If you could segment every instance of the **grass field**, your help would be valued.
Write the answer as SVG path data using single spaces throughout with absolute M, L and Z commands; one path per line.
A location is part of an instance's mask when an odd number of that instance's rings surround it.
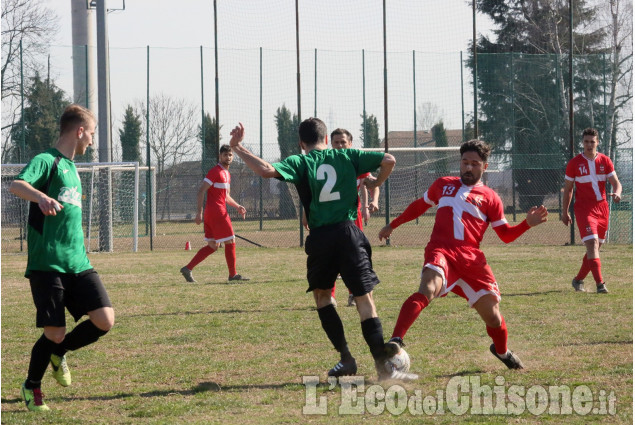
M 58 386 L 48 372 L 42 384 L 51 413 L 40 415 L 26 411 L 18 390 L 25 377 L 30 350 L 40 333 L 34 326 L 34 309 L 27 280 L 23 278 L 25 255 L 2 255 L 2 390 L 2 424 L 265 424 L 328 423 L 359 424 L 363 420 L 378 424 L 391 423 L 501 423 L 633 423 L 633 255 L 631 246 L 605 246 L 602 251 L 603 272 L 610 294 L 574 293 L 569 282 L 578 269 L 583 247 L 515 245 L 488 246 L 484 249 L 503 293 L 501 309 L 509 328 L 509 346 L 525 361 L 525 371 L 509 371 L 487 351 L 491 342 L 480 319 L 464 300 L 453 295 L 431 303 L 405 337 L 413 369 L 421 379 L 401 386 L 407 394 L 435 397 L 454 379 L 480 379 L 480 385 L 507 389 L 515 385 L 534 390 L 554 386 L 590 389 L 597 408 L 602 394 L 615 397 L 615 414 L 550 414 L 548 410 L 535 416 L 529 408 L 517 415 L 456 415 L 446 407 L 443 413 L 418 415 L 416 410 L 393 415 L 389 409 L 368 409 L 363 415 L 338 415 L 344 393 L 340 386 L 330 389 L 325 374 L 338 358 L 321 328 L 310 294 L 305 294 L 305 255 L 300 248 L 260 249 L 238 245 L 239 272 L 252 278 L 247 284 L 227 284 L 223 253 L 213 254 L 193 272 L 199 283 L 187 285 L 177 270 L 191 258 L 193 252 L 173 251 L 90 255 L 108 289 L 117 314 L 115 328 L 95 345 L 67 355 L 74 382 L 68 389 Z M 374 266 L 382 282 L 374 293 L 386 337 L 390 335 L 402 303 L 416 288 L 423 253 L 421 248 L 381 247 L 374 248 Z M 361 333 L 356 310 L 346 307 L 346 287 L 338 280 L 337 297 L 350 348 L 358 361 L 360 374 L 367 378 L 362 398 L 375 382 L 375 370 Z M 326 397 L 327 415 L 303 415 L 307 396 L 302 376 L 319 376 L 318 397 Z M 384 382 L 388 394 L 398 388 Z

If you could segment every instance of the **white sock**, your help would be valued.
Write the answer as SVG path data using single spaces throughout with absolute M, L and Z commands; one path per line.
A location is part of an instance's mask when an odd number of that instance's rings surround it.
M 502 355 L 497 353 L 497 356 L 502 359 L 508 359 L 510 357 L 511 353 L 508 349 L 506 353 Z

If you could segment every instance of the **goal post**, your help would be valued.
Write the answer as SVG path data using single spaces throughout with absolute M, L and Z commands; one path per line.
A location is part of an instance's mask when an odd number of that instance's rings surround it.
M 103 250 L 103 246 L 109 247 L 108 251 L 130 250 L 136 252 L 139 248 L 139 222 L 146 222 L 146 228 L 156 229 L 156 188 L 154 167 L 141 166 L 136 162 L 112 162 L 108 163 L 75 163 L 82 186 L 82 221 L 87 252 Z M 23 251 L 26 239 L 28 202 L 8 193 L 8 187 L 26 164 L 2 164 L 2 205 L 3 251 Z M 147 198 L 152 198 L 152 205 L 147 205 Z M 104 245 L 102 238 L 111 238 Z M 147 197 L 148 186 L 153 193 Z M 106 229 L 99 223 L 107 223 Z M 154 237 L 146 230 L 146 236 Z M 8 239 L 3 235 L 12 235 Z M 149 177 L 150 185 L 146 184 Z M 103 184 L 105 178 L 108 184 Z

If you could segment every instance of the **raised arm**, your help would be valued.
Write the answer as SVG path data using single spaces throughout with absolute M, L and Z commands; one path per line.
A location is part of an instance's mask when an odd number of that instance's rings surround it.
M 379 188 L 389 176 L 392 172 L 396 163 L 395 157 L 388 153 L 385 153 L 379 167 L 379 173 L 376 179 L 366 178 L 363 182 L 371 193 L 375 188 Z
M 231 138 L 229 144 L 235 154 L 239 156 L 248 167 L 256 174 L 264 178 L 276 178 L 281 176 L 270 163 L 256 156 L 241 144 L 244 138 L 245 131 L 241 122 L 230 132 Z
M 36 189 L 30 184 L 23 180 L 14 180 L 9 187 L 9 191 L 15 195 L 25 200 L 37 203 L 44 215 L 50 215 L 54 216 L 64 207 L 54 199 L 46 195 L 42 192 Z

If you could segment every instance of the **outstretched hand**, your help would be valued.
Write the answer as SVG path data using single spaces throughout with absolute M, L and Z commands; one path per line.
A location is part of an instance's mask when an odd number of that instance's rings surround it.
M 239 125 L 232 129 L 230 133 L 231 138 L 229 143 L 230 147 L 234 147 L 239 146 L 239 144 L 243 141 L 244 137 L 245 130 L 243 124 L 239 122 Z
M 548 212 L 546 207 L 542 204 L 539 208 L 535 206 L 530 209 L 527 214 L 526 220 L 530 227 L 536 226 L 547 221 Z
M 393 231 L 392 227 L 390 225 L 386 225 L 380 230 L 379 235 L 379 240 L 382 241 L 382 240 L 390 238 L 391 235 Z

